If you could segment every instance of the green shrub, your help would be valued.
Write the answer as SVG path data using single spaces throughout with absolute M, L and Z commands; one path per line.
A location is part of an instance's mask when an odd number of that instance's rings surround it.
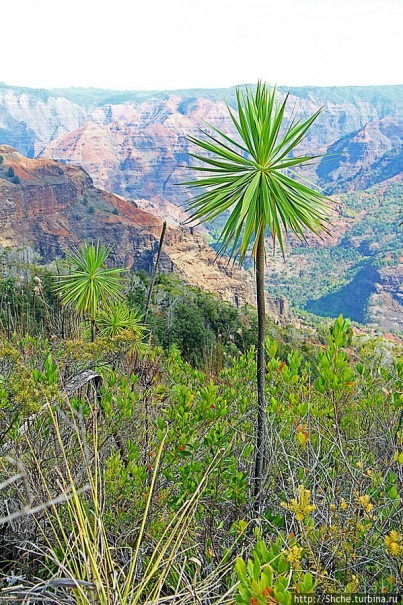
M 2 252 L 4 272 L 0 285 L 4 303 L 0 309 L 0 328 L 10 336 L 0 340 L 0 468 L 1 501 L 16 506 L 52 500 L 63 490 L 74 495 L 70 503 L 38 513 L 5 528 L 7 542 L 18 547 L 7 574 L 49 581 L 74 577 L 79 582 L 95 582 L 97 592 L 109 595 L 105 602 L 88 593 L 84 584 L 73 595 L 77 602 L 125 603 L 114 578 L 124 586 L 131 560 L 135 560 L 135 581 L 129 585 L 142 597 L 136 602 L 236 602 L 240 605 L 266 605 L 276 600 L 287 605 L 295 592 L 337 593 L 368 592 L 393 594 L 400 584 L 403 553 L 401 526 L 403 439 L 401 421 L 403 368 L 400 344 L 367 336 L 359 343 L 347 321 L 340 317 L 330 326 L 322 323 L 320 335 L 310 327 L 308 336 L 295 328 L 271 328 L 266 344 L 266 412 L 269 462 L 261 510 L 257 519 L 250 494 L 255 428 L 255 349 L 248 346 L 248 331 L 254 330 L 254 312 L 239 314 L 235 309 L 169 275 L 158 275 L 149 319 L 150 337 L 141 341 L 132 307 L 143 306 L 150 280 L 145 273 L 130 275 L 128 307 L 102 308 L 99 338 L 93 343 L 85 341 L 86 328 L 67 341 L 69 317 L 51 290 L 51 274 L 42 268 L 10 261 L 12 252 Z M 22 462 L 33 498 L 26 500 L 20 481 L 9 482 L 9 456 Z M 66 386 L 84 373 L 93 371 L 97 379 L 71 393 Z M 175 527 L 175 541 L 154 569 L 155 556 Z M 188 502 L 193 501 L 192 513 L 176 523 Z M 28 561 L 23 545 L 37 551 Z M 180 599 L 187 586 L 198 592 Z M 204 361 L 210 351 L 215 363 Z M 165 344 L 165 352 L 153 343 Z M 250 530 L 258 524 L 261 533 Z

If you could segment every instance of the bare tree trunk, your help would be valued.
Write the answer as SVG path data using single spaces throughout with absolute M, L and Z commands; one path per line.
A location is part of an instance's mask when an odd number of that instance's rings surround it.
M 96 330 L 96 328 L 95 319 L 91 319 L 91 342 L 95 342 Z
M 256 291 L 258 318 L 257 368 L 257 382 L 258 400 L 255 457 L 254 482 L 255 511 L 259 512 L 262 498 L 262 484 L 266 454 L 265 431 L 265 356 L 264 346 L 265 334 L 265 298 L 264 279 L 265 261 L 264 230 L 262 229 L 258 241 L 256 257 Z
M 155 265 L 153 271 L 149 289 L 147 300 L 145 313 L 144 317 L 144 321 L 146 323 L 149 310 L 153 288 L 155 283 L 156 275 L 161 254 L 164 239 L 166 230 L 166 221 L 163 222 L 162 230 L 160 238 L 158 251 Z

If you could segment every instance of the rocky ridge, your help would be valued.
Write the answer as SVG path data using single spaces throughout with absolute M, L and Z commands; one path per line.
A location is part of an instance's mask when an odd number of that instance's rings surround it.
M 134 202 L 96 188 L 87 172 L 80 167 L 64 165 L 52 160 L 25 158 L 10 146 L 0 146 L 0 155 L 4 159 L 0 165 L 0 245 L 4 247 L 27 246 L 38 252 L 46 262 L 59 258 L 70 245 L 99 239 L 112 247 L 111 258 L 114 263 L 129 269 L 151 271 L 155 261 L 162 225 L 160 219 L 143 210 Z M 161 259 L 161 269 L 165 271 L 176 271 L 187 283 L 218 294 L 223 299 L 240 306 L 254 303 L 254 281 L 251 272 L 228 265 L 224 258 L 217 261 L 215 253 L 206 243 L 202 235 L 189 230 L 168 227 Z M 281 297 L 268 298 L 268 313 L 275 322 L 288 322 L 291 317 L 288 305 Z M 14 176 L 8 176 L 10 167 Z M 17 176 L 18 183 L 13 182 Z
M 182 167 L 188 163 L 187 151 L 191 148 L 185 136 L 197 134 L 206 121 L 234 136 L 234 131 L 225 102 L 233 106 L 235 101 L 235 89 L 138 93 L 74 89 L 51 91 L 24 89 L 0 85 L 0 143 L 8 143 L 30 157 L 42 156 L 80 165 L 90 174 L 97 186 L 129 198 L 148 200 L 156 212 L 166 212 L 173 222 L 178 222 L 175 209 L 166 203 L 177 205 L 186 200 L 186 192 L 175 185 L 187 176 Z M 287 115 L 309 115 L 322 106 L 323 111 L 300 148 L 328 153 L 330 159 L 318 164 L 308 175 L 334 191 L 343 189 L 351 167 L 354 178 L 347 183 L 350 190 L 369 186 L 368 172 L 377 163 L 374 184 L 396 173 L 399 154 L 399 117 L 403 96 L 403 87 L 291 88 Z M 286 90 L 279 89 L 280 98 Z M 356 179 L 362 170 L 365 174 Z
M 399 234 L 391 224 L 375 233 L 374 224 L 394 222 L 399 193 L 383 196 L 382 187 L 389 188 L 402 172 L 401 142 L 403 86 L 387 87 L 307 88 L 291 89 L 288 107 L 298 115 L 309 115 L 322 105 L 323 110 L 300 149 L 326 154 L 326 158 L 311 166 L 304 176 L 321 185 L 325 192 L 335 194 L 336 204 L 331 226 L 332 238 L 308 238 L 313 253 L 308 253 L 301 244 L 291 238 L 287 264 L 275 259 L 268 261 L 268 289 L 289 296 L 296 306 L 322 314 L 350 313 L 360 321 L 374 321 L 375 325 L 390 327 L 389 296 L 396 303 L 400 286 L 388 277 L 384 285 L 383 273 L 371 264 L 388 257 L 390 247 L 396 247 Z M 186 179 L 189 145 L 186 135 L 196 135 L 204 120 L 233 135 L 234 131 L 223 98 L 234 107 L 234 89 L 161 92 L 120 92 L 78 89 L 51 91 L 39 91 L 9 87 L 0 84 L 0 141 L 11 142 L 32 156 L 51 157 L 61 160 L 64 165 L 82 165 L 98 186 L 132 200 L 131 204 L 177 226 L 183 219 L 181 205 L 188 195 L 177 183 Z M 353 301 L 363 290 L 358 313 L 345 303 L 344 287 Z M 400 276 L 401 261 L 393 252 L 387 270 Z M 326 282 L 325 288 L 312 288 L 312 283 L 317 281 L 315 275 L 321 275 L 318 283 Z M 309 293 L 310 300 L 303 294 L 293 298 L 293 293 L 302 289 Z M 359 196 L 360 200 L 346 199 L 346 193 Z M 381 255 L 376 248 L 376 241 L 385 249 Z M 368 270 L 368 277 L 361 278 L 364 265 Z M 385 307 L 385 323 L 380 310 Z M 400 329 L 400 319 L 392 324 Z M 378 212 L 377 218 L 370 208 Z M 280 89 L 280 97 L 286 92 Z
M 322 159 L 316 169 L 316 174 L 320 183 L 329 193 L 367 189 L 377 183 L 395 176 L 402 172 L 403 160 L 402 144 L 403 140 L 403 117 L 388 117 L 367 123 L 365 127 L 356 132 L 344 136 L 328 146 Z

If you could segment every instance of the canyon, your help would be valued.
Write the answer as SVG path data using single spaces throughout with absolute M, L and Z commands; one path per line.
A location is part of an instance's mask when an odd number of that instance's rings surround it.
M 117 266 L 133 270 L 151 272 L 156 259 L 163 222 L 154 215 L 139 208 L 136 203 L 94 187 L 91 177 L 80 167 L 67 165 L 51 160 L 26 158 L 11 147 L 3 145 L 0 149 L 0 246 L 4 248 L 18 246 L 31 251 L 47 262 L 60 258 L 72 246 L 78 246 L 84 241 L 102 241 L 111 248 L 111 261 Z M 217 294 L 220 298 L 240 307 L 246 304 L 254 304 L 254 281 L 252 272 L 229 264 L 226 258 L 217 259 L 213 249 L 207 245 L 203 236 L 190 229 L 168 227 L 160 260 L 160 270 L 178 274 L 189 284 Z M 288 323 L 292 317 L 287 303 L 280 297 L 267 297 L 268 315 L 277 323 Z M 14 177 L 7 176 L 11 167 Z
M 137 267 L 151 266 L 144 247 L 141 252 L 127 252 L 136 238 L 128 235 L 128 215 L 136 209 L 136 221 L 141 211 L 155 219 L 166 220 L 171 228 L 169 238 L 177 247 L 164 261 L 167 267 L 174 259 L 178 268 L 182 254 L 198 259 L 215 253 L 205 246 L 202 232 L 192 236 L 180 227 L 184 217 L 183 207 L 190 195 L 179 183 L 189 178 L 189 153 L 192 149 L 187 137 L 197 135 L 210 124 L 233 137 L 234 129 L 226 108 L 235 106 L 235 89 L 152 92 L 106 91 L 89 89 L 43 90 L 23 89 L 0 84 L 0 143 L 11 146 L 30 158 L 57 160 L 59 168 L 70 178 L 69 169 L 82 167 L 96 189 L 116 194 L 109 206 L 117 209 L 118 215 L 103 209 L 109 194 L 103 193 L 103 202 L 89 202 L 96 209 L 93 216 L 86 212 L 70 232 L 81 238 L 94 237 L 97 228 L 99 237 L 109 237 L 119 242 L 119 260 Z M 360 307 L 353 318 L 388 329 L 402 329 L 402 260 L 397 251 L 401 245 L 401 232 L 398 228 L 402 165 L 402 116 L 403 86 L 390 87 L 296 88 L 290 90 L 287 117 L 307 115 L 322 107 L 320 116 L 301 145 L 301 151 L 322 155 L 303 175 L 333 197 L 335 204 L 331 238 L 321 241 L 309 239 L 310 250 L 291 239 L 287 263 L 268 257 L 268 288 L 278 296 L 283 293 L 298 307 L 331 316 L 350 310 L 344 306 L 343 287 L 359 293 L 355 303 Z M 220 266 L 218 275 L 225 274 L 225 260 L 219 265 L 210 264 L 207 273 L 192 263 L 180 271 L 204 288 L 207 278 Z M 50 225 L 37 232 L 40 251 L 44 258 L 50 256 L 50 234 L 62 226 Z M 300 290 L 310 290 L 312 277 L 324 270 L 323 288 L 311 292 L 310 297 L 294 294 Z M 55 213 L 61 212 L 55 187 L 48 204 L 54 204 Z M 207 227 L 213 243 L 219 232 L 218 224 Z M 63 237 L 60 231 L 59 243 L 51 243 L 60 251 L 71 235 Z M 211 278 L 210 289 L 220 291 L 220 278 Z M 373 227 L 380 217 L 387 226 L 380 232 Z M 78 203 L 68 211 L 79 216 L 83 204 Z M 359 277 L 363 270 L 370 283 L 363 287 Z M 74 196 L 69 186 L 65 185 L 62 197 Z M 330 269 L 327 264 L 330 258 L 343 258 Z M 6 228 L 2 237 L 9 243 L 15 235 L 8 238 Z M 283 99 L 287 89 L 279 88 L 279 98 Z M 154 226 L 154 242 L 160 225 L 158 221 Z M 106 212 L 100 221 L 95 215 Z

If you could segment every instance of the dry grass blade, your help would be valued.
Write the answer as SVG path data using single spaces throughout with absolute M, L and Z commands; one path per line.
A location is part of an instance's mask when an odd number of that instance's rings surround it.
M 59 417 L 52 407 L 48 407 L 62 464 L 59 470 L 59 485 L 64 499 L 52 499 L 41 467 L 40 460 L 36 459 L 37 472 L 43 487 L 49 496 L 49 507 L 45 511 L 47 529 L 38 526 L 48 547 L 41 554 L 45 556 L 53 570 L 53 577 L 36 588 L 45 598 L 51 588 L 62 599 L 69 599 L 66 590 L 77 605 L 135 605 L 146 602 L 153 603 L 166 602 L 165 588 L 168 576 L 176 569 L 184 538 L 190 529 L 199 500 L 209 476 L 219 462 L 222 452 L 217 453 L 191 496 L 172 517 L 145 562 L 143 552 L 145 543 L 149 544 L 146 528 L 155 492 L 165 441 L 165 436 L 160 444 L 135 545 L 131 550 L 124 546 L 116 547 L 111 545 L 106 526 L 103 505 L 103 484 L 99 450 L 99 438 L 97 420 L 93 422 L 91 438 L 92 454 L 88 459 L 89 446 L 80 428 L 77 412 L 69 417 L 70 430 L 74 430 L 84 468 L 80 475 L 85 475 L 86 489 L 75 485 L 74 474 L 64 442 Z M 184 576 L 176 592 L 176 603 L 200 602 L 201 597 L 205 599 L 213 587 L 219 584 L 219 571 L 200 581 L 200 586 L 194 587 Z M 128 564 L 123 564 L 121 555 L 124 551 L 129 558 Z M 62 510 L 56 506 L 62 500 L 64 505 Z M 32 593 L 32 588 L 26 591 L 27 599 Z M 34 457 L 34 450 L 31 446 L 31 452 Z

